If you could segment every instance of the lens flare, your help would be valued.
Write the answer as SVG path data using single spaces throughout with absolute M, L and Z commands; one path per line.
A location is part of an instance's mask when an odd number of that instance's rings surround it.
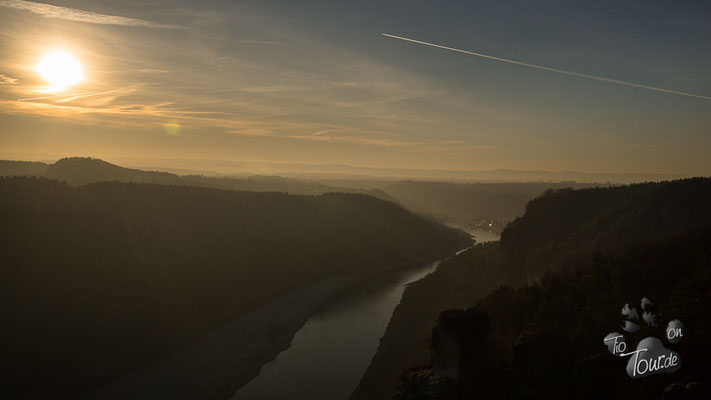
M 171 122 L 164 123 L 163 126 L 167 134 L 173 136 L 178 135 L 180 132 L 182 127 L 181 124 L 176 121 L 169 121 Z

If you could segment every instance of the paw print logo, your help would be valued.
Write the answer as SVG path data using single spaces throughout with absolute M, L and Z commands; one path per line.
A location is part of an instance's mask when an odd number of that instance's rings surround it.
M 631 350 L 631 346 L 624 335 L 617 332 L 613 332 L 604 337 L 604 343 L 611 354 L 620 357 L 630 357 L 626 369 L 628 376 L 635 379 L 663 373 L 673 373 L 679 370 L 681 366 L 681 357 L 677 352 L 666 348 L 661 340 L 653 336 L 647 336 L 638 342 L 635 350 Z M 651 331 L 658 327 L 658 315 L 654 310 L 654 304 L 646 297 L 641 300 L 642 315 L 641 320 L 636 308 L 626 303 L 621 312 L 622 322 L 621 328 L 629 334 L 635 335 L 639 332 L 643 323 L 646 327 L 645 331 Z M 684 336 L 684 328 L 682 322 L 676 319 L 668 323 L 665 330 L 666 341 L 671 344 L 678 344 Z

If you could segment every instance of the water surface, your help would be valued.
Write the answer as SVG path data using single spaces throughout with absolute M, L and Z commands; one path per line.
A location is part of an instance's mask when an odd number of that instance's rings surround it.
M 380 277 L 341 294 L 309 319 L 301 330 L 295 335 L 290 348 L 279 354 L 275 360 L 265 365 L 258 376 L 237 391 L 233 400 L 319 399 L 346 400 L 352 394 L 377 350 L 379 340 L 384 334 L 395 307 L 399 304 L 406 284 L 419 280 L 434 270 L 440 261 Z M 466 230 L 479 242 L 498 240 L 498 234 L 471 228 Z
M 259 376 L 238 390 L 232 399 L 292 399 L 305 398 L 338 400 L 347 399 L 355 389 L 377 349 L 379 339 L 384 333 L 394 309 L 400 300 L 406 284 L 420 279 L 435 269 L 439 261 L 394 274 L 387 277 L 359 287 L 339 296 L 310 318 L 295 336 L 290 348 L 279 354 L 276 359 L 263 367 Z

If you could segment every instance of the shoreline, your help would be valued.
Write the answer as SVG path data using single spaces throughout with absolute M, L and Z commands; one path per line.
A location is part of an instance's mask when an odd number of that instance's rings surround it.
M 139 398 L 202 399 L 223 399 L 231 397 L 236 389 L 258 375 L 262 365 L 274 359 L 278 353 L 289 347 L 294 334 L 301 328 L 312 314 L 332 296 L 355 280 L 358 276 L 345 274 L 324 279 L 295 289 L 254 309 L 163 357 L 155 362 L 124 375 L 88 393 L 83 398 L 88 400 Z
M 454 256 L 454 250 L 424 259 L 403 263 L 380 270 L 337 275 L 296 288 L 250 311 L 205 335 L 170 353 L 150 364 L 130 372 L 91 391 L 82 398 L 89 400 L 140 398 L 201 399 L 219 400 L 230 399 L 238 389 L 259 375 L 261 368 L 291 346 L 291 341 L 308 320 L 337 296 L 346 295 L 371 279 L 387 278 L 400 271 Z

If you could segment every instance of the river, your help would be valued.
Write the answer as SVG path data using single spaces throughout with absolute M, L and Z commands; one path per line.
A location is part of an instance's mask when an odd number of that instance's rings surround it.
M 399 303 L 407 284 L 418 280 L 435 270 L 440 260 L 429 264 L 395 273 L 349 290 L 334 299 L 314 314 L 296 334 L 289 349 L 280 353 L 276 359 L 262 367 L 259 376 L 240 388 L 234 395 L 233 400 L 274 400 L 278 399 L 317 398 L 333 400 L 347 399 L 355 389 L 374 354 L 395 308 Z M 486 231 L 466 230 L 480 242 L 498 240 L 498 236 Z

